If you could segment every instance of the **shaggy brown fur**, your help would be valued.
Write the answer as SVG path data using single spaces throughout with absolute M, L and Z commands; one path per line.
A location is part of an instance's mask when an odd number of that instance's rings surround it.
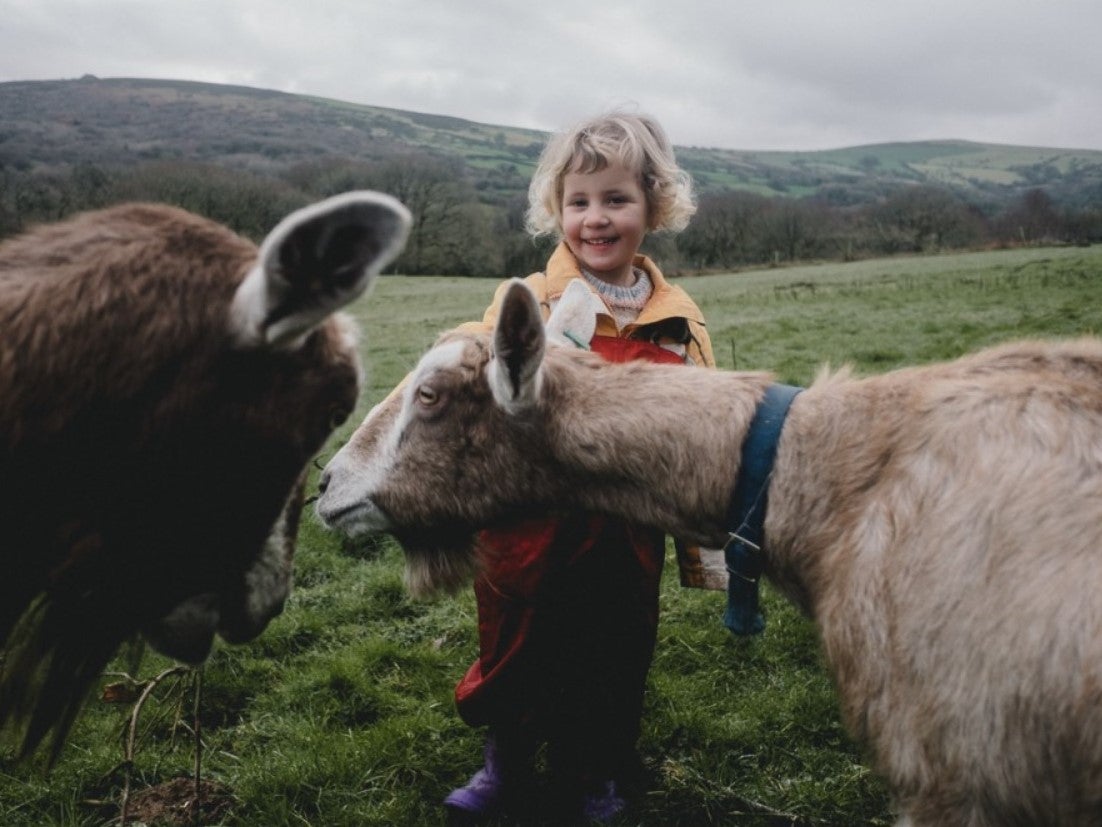
M 283 221 L 261 248 L 198 216 L 160 205 L 124 205 L 43 227 L 0 245 L 0 601 L 0 729 L 20 737 L 26 754 L 52 730 L 55 755 L 88 687 L 121 642 L 140 630 L 164 653 L 193 662 L 205 658 L 216 630 L 231 642 L 252 639 L 279 610 L 287 594 L 305 465 L 357 401 L 359 370 L 356 343 L 347 321 L 327 315 L 362 292 L 401 243 L 409 217 L 397 201 L 361 192 L 308 208 Z
M 903 825 L 1092 825 L 1102 822 L 1102 365 L 1102 342 L 1009 343 L 953 362 L 861 379 L 826 373 L 795 400 L 780 441 L 765 526 L 768 576 L 816 621 L 848 727 L 867 747 L 895 796 Z M 539 316 L 530 295 L 517 286 L 509 298 L 517 317 L 494 333 L 496 351 L 522 355 L 518 364 L 495 366 L 485 337 L 452 338 L 429 353 L 401 394 L 369 418 L 324 474 L 321 517 L 344 531 L 393 531 L 417 556 L 471 554 L 457 538 L 520 510 L 581 507 L 613 513 L 710 546 L 726 541 L 724 519 L 748 422 L 770 377 L 643 364 L 613 365 L 584 354 L 532 343 Z M 535 385 L 514 392 L 493 376 L 526 374 Z M 505 408 L 526 392 L 534 401 L 507 414 Z

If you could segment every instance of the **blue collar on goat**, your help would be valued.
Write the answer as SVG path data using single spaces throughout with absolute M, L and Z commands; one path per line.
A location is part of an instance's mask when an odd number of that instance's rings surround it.
M 767 494 L 778 442 L 791 403 L 802 388 L 774 383 L 768 387 L 758 405 L 742 446 L 739 475 L 727 513 L 728 541 L 724 548 L 726 566 L 729 574 L 724 624 L 734 633 L 740 635 L 754 635 L 764 631 L 765 622 L 760 610 L 758 586 L 763 569 L 764 525 L 767 507 Z

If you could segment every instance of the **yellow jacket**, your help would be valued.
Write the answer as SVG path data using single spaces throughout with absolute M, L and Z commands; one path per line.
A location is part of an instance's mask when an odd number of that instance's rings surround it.
M 688 342 L 681 341 L 694 365 L 715 368 L 714 354 L 701 311 L 683 289 L 668 282 L 654 262 L 644 256 L 636 256 L 633 263 L 646 271 L 654 287 L 652 295 L 636 320 L 619 330 L 611 313 L 598 314 L 597 335 L 626 338 L 637 338 L 641 331 L 647 340 L 663 345 L 665 336 L 655 341 L 644 328 L 655 325 L 653 330 L 674 332 L 675 338 L 685 338 L 678 331 L 687 328 Z M 578 262 L 565 243 L 561 243 L 552 254 L 545 271 L 531 274 L 524 280 L 535 293 L 546 319 L 571 280 L 582 278 Z M 677 540 L 675 546 L 681 584 L 686 587 L 719 590 L 726 589 L 726 575 L 721 552 L 689 546 Z M 499 285 L 481 323 L 470 323 L 461 327 L 494 328 L 507 285 L 507 281 Z M 687 325 L 665 325 L 661 323 L 684 319 Z
M 675 327 L 664 331 L 661 323 L 682 318 L 687 324 L 687 341 L 682 341 L 693 364 L 700 366 L 715 367 L 715 362 L 711 344 L 701 311 L 682 288 L 669 283 L 655 264 L 647 256 L 635 256 L 634 265 L 646 271 L 653 285 L 653 293 L 635 322 L 619 330 L 611 313 L 598 314 L 597 335 L 624 338 L 636 338 L 641 329 L 654 325 L 660 337 L 656 344 L 671 343 L 676 339 Z M 570 281 L 582 278 L 579 264 L 565 243 L 560 243 L 550 258 L 545 271 L 531 274 L 524 280 L 535 293 L 546 318 L 562 295 Z M 480 327 L 493 328 L 498 317 L 501 301 L 508 282 L 503 282 L 497 289 L 490 307 L 486 310 Z

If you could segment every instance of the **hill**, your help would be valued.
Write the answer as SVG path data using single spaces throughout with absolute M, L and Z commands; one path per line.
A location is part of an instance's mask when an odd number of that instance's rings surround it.
M 196 161 L 261 173 L 275 173 L 335 156 L 364 162 L 387 160 L 414 152 L 460 162 L 485 203 L 499 203 L 521 196 L 547 134 L 532 130 L 245 87 L 178 81 L 85 76 L 81 79 L 0 83 L 0 170 L 64 171 L 82 163 L 111 168 L 165 160 Z M 704 193 L 739 191 L 794 197 L 817 196 L 837 206 L 867 203 L 905 184 L 935 184 L 949 187 L 983 210 L 994 211 L 1032 188 L 1043 187 L 1057 204 L 1077 208 L 1102 203 L 1102 152 L 980 144 L 949 140 L 873 145 L 812 152 L 755 152 L 716 148 L 678 147 L 678 156 Z

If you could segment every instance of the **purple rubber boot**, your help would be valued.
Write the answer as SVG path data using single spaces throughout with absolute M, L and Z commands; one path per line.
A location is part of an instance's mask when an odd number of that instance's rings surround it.
M 582 816 L 590 822 L 601 823 L 607 823 L 625 810 L 626 802 L 620 795 L 615 781 L 610 780 L 600 784 L 590 793 L 583 796 L 582 805 Z
M 446 807 L 466 813 L 472 816 L 483 816 L 491 814 L 502 808 L 507 792 L 505 780 L 514 774 L 513 768 L 504 768 L 500 749 L 491 735 L 486 741 L 484 749 L 484 767 L 475 773 L 465 786 L 455 789 L 445 798 L 444 803 Z

